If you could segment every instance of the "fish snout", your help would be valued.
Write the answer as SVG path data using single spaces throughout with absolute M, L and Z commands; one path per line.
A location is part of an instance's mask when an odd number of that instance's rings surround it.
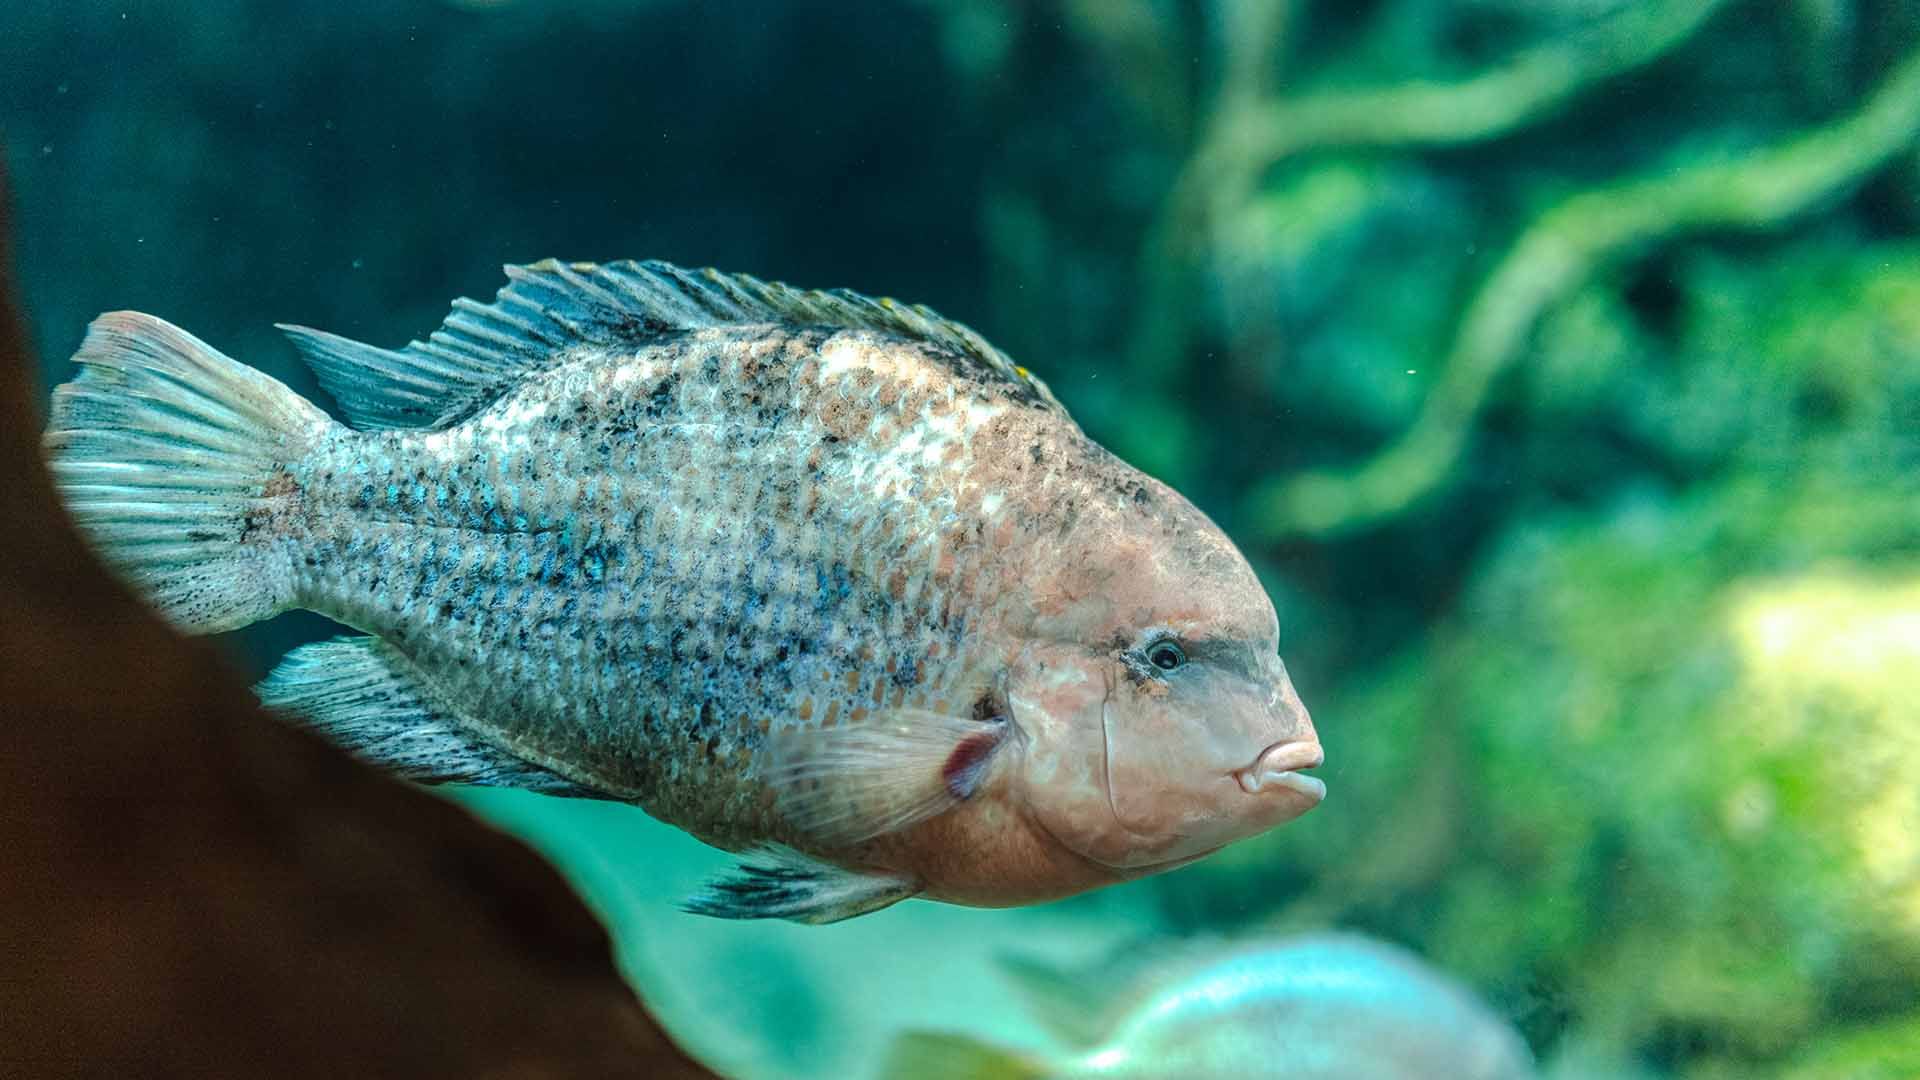
M 1320 779 L 1304 775 L 1304 771 L 1318 767 L 1325 761 L 1323 748 L 1310 730 L 1305 738 L 1277 742 L 1267 747 L 1258 754 L 1252 764 L 1235 771 L 1233 775 L 1245 792 L 1255 795 L 1274 790 L 1285 790 L 1306 798 L 1310 804 L 1316 804 L 1325 798 L 1326 786 Z
M 1269 704 L 1269 710 L 1279 725 L 1276 733 L 1285 737 L 1280 741 L 1305 742 L 1317 742 L 1317 733 L 1309 713 L 1289 678 L 1283 672 Z

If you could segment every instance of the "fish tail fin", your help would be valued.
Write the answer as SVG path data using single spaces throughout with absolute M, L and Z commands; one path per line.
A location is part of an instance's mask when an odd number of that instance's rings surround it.
M 991 1045 L 968 1036 L 954 1033 L 914 1031 L 905 1033 L 896 1039 L 878 1075 L 886 1080 L 1042 1080 L 1052 1071 L 1046 1062 L 1028 1054 Z
M 78 353 L 79 376 L 55 391 L 45 444 L 54 479 L 73 518 L 108 563 L 168 620 L 187 632 L 209 633 L 233 629 L 272 615 L 292 605 L 294 527 L 301 512 L 301 493 L 286 468 L 305 454 L 332 421 L 279 381 L 233 360 L 168 322 L 136 312 L 113 312 L 94 320 Z

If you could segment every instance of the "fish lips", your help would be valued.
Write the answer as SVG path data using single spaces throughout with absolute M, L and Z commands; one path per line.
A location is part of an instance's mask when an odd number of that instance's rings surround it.
M 1325 798 L 1326 784 L 1318 778 L 1305 775 L 1303 771 L 1315 768 L 1324 763 L 1324 749 L 1315 740 L 1294 740 L 1275 743 L 1264 749 L 1249 766 L 1236 770 L 1232 774 L 1243 791 L 1253 796 L 1278 791 L 1286 791 L 1308 800 L 1310 805 L 1316 805 Z

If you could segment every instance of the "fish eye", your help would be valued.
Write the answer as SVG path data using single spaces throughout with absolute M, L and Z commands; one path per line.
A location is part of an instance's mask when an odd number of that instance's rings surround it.
M 1146 658 L 1153 666 L 1163 671 L 1173 671 L 1185 665 L 1188 660 L 1186 653 L 1176 641 L 1169 639 L 1163 639 L 1150 646 L 1146 652 Z

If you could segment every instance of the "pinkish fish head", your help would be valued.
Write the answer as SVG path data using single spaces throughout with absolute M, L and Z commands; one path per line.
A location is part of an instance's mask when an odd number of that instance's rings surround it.
M 1035 591 L 1040 600 L 1029 641 L 1008 677 L 1008 701 L 1023 737 L 1022 797 L 1032 818 L 1066 848 L 1128 876 L 1166 868 L 1299 817 L 1322 801 L 1325 785 L 1305 772 L 1323 763 L 1317 734 L 1277 652 L 1277 622 L 1271 602 L 1239 551 L 1201 513 L 1172 491 L 1155 484 L 1151 515 L 1130 509 L 1092 517 L 1076 529 L 1076 540 Z

